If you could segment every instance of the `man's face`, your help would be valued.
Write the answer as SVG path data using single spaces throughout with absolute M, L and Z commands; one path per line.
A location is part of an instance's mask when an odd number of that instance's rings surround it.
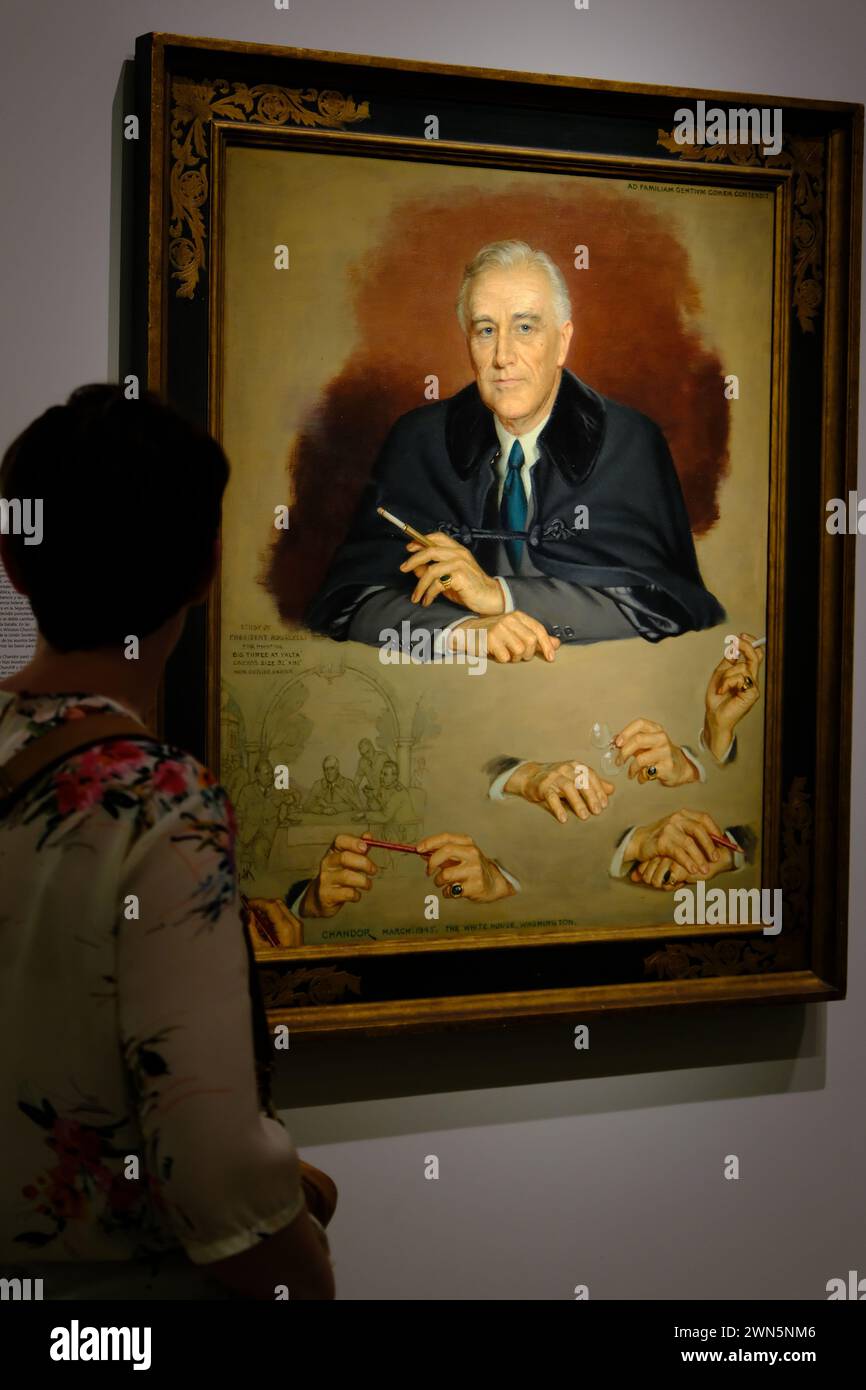
M 397 776 L 397 768 L 388 762 L 383 768 L 380 777 L 380 785 L 384 788 L 391 788 L 396 784 Z
M 337 759 L 328 758 L 323 763 L 323 771 L 325 780 L 330 784 L 334 783 L 337 779 L 339 775 L 339 764 Z
M 541 268 L 525 265 L 510 269 L 490 268 L 476 278 L 467 297 L 468 347 L 481 398 L 512 434 L 523 434 L 540 422 L 553 406 L 573 330 L 572 322 L 556 325 L 552 289 L 548 275 Z

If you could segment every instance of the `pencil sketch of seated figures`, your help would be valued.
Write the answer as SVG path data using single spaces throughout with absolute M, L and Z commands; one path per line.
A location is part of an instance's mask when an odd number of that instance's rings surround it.
M 315 782 L 303 802 L 303 810 L 314 814 L 331 815 L 348 815 L 355 819 L 361 811 L 362 805 L 355 783 L 349 778 L 341 775 L 339 760 L 335 755 L 329 754 L 324 759 L 322 765 L 322 777 Z
M 375 801 L 367 816 L 368 827 L 375 837 L 403 844 L 412 844 L 422 836 L 426 796 L 419 786 L 405 786 L 399 779 L 398 763 L 388 759 L 382 767 L 379 789 L 375 796 Z M 407 867 L 399 855 L 381 850 L 380 858 L 384 857 L 383 867 L 391 872 L 398 873 Z
M 286 792 L 275 788 L 273 766 L 268 758 L 260 757 L 256 762 L 254 780 L 242 787 L 236 803 L 238 868 L 241 879 L 257 876 L 267 870 L 278 826 L 285 817 L 289 804 Z M 295 792 L 295 801 L 300 799 Z
M 322 777 L 315 782 L 303 800 L 303 815 L 295 819 L 307 824 L 316 823 L 322 815 L 333 819 L 335 834 L 346 824 L 355 831 L 368 831 L 376 837 L 401 843 L 412 842 L 422 834 L 426 798 L 420 786 L 408 786 L 401 780 L 398 763 L 383 751 L 375 749 L 370 739 L 363 739 L 360 745 L 359 773 L 354 780 L 342 775 L 338 758 L 330 753 L 322 761 Z M 398 869 L 399 859 L 384 852 L 384 868 L 391 870 Z M 378 766 L 378 777 L 374 784 L 373 775 Z M 321 845 L 326 849 L 331 837 Z
M 389 755 L 382 749 L 376 749 L 371 739 L 366 737 L 361 739 L 358 745 L 358 761 L 354 781 L 356 789 L 362 797 L 365 807 L 369 807 L 376 801 L 379 791 L 381 771 Z
M 338 833 L 364 834 L 401 843 L 413 842 L 424 834 L 426 805 L 424 752 L 432 747 L 440 731 L 435 715 L 416 694 L 382 680 L 379 670 L 367 671 L 344 662 L 304 669 L 273 685 L 252 730 L 228 695 L 224 707 L 224 731 L 231 736 L 224 765 L 224 780 L 236 810 L 238 867 L 246 892 L 261 896 L 282 896 L 292 880 L 312 873 Z M 376 859 L 388 873 L 406 873 L 405 857 L 381 850 Z M 282 766 L 289 768 L 289 786 L 275 785 L 275 771 Z

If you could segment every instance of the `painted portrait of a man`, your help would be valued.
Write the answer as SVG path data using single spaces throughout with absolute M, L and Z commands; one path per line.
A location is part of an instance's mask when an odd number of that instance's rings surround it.
M 601 395 L 566 366 L 574 328 L 568 286 L 550 255 L 515 239 L 488 244 L 466 265 L 455 304 L 475 380 L 446 400 L 418 407 L 399 418 L 389 432 L 349 530 L 304 618 L 308 627 L 332 638 L 377 645 L 383 631 L 409 624 L 436 632 L 441 645 L 459 645 L 466 630 L 484 629 L 490 657 L 505 664 L 539 656 L 552 662 L 560 645 L 640 637 L 651 642 L 721 623 L 724 610 L 702 581 L 681 488 L 664 434 L 645 414 Z M 381 508 L 425 534 L 429 543 L 406 550 L 406 536 L 380 514 Z
M 238 737 L 289 769 L 299 800 L 250 886 L 267 897 L 308 880 L 336 835 L 385 841 L 378 877 L 351 861 L 353 900 L 335 923 L 303 922 L 304 941 L 438 937 L 448 932 L 545 931 L 588 922 L 663 921 L 670 887 L 682 872 L 725 872 L 748 884 L 758 871 L 762 764 L 761 635 L 765 632 L 772 208 L 766 199 L 708 201 L 698 189 L 669 202 L 663 186 L 501 168 L 478 172 L 456 166 L 257 151 L 229 152 L 224 399 L 225 438 L 239 471 L 229 490 L 223 542 L 223 675 L 244 730 Z M 284 227 L 294 255 L 292 278 L 266 277 L 246 255 L 254 213 L 271 232 Z M 268 535 L 257 528 L 264 481 L 290 512 L 289 529 Z M 476 866 L 439 864 L 437 915 L 430 917 L 425 850 Z M 731 245 L 761 271 L 747 293 Z M 741 401 L 727 394 L 729 364 L 749 386 Z M 739 661 L 728 665 L 727 629 L 743 638 Z M 334 206 L 366 208 L 364 219 L 329 216 Z M 305 352 L 297 353 L 292 326 L 303 325 Z

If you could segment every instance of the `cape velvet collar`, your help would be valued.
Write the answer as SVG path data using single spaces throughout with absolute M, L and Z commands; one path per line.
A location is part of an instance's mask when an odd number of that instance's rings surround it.
M 589 475 L 598 456 L 604 434 L 606 413 L 604 398 L 564 368 L 560 386 L 550 418 L 538 438 L 539 451 L 550 458 L 568 484 L 580 483 Z M 453 467 L 462 478 L 466 478 L 484 462 L 490 462 L 500 449 L 491 411 L 481 399 L 477 385 L 473 382 L 449 399 L 445 425 L 447 450 Z

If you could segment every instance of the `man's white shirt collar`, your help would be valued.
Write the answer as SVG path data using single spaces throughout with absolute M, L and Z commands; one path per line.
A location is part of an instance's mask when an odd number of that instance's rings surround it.
M 536 426 L 524 434 L 516 436 L 509 432 L 494 413 L 494 424 L 501 448 L 499 463 L 500 476 L 504 474 L 510 453 L 516 438 L 520 442 L 524 456 L 524 464 L 530 467 L 537 461 L 538 453 L 537 439 L 547 423 L 552 412 L 548 412 L 547 416 Z

